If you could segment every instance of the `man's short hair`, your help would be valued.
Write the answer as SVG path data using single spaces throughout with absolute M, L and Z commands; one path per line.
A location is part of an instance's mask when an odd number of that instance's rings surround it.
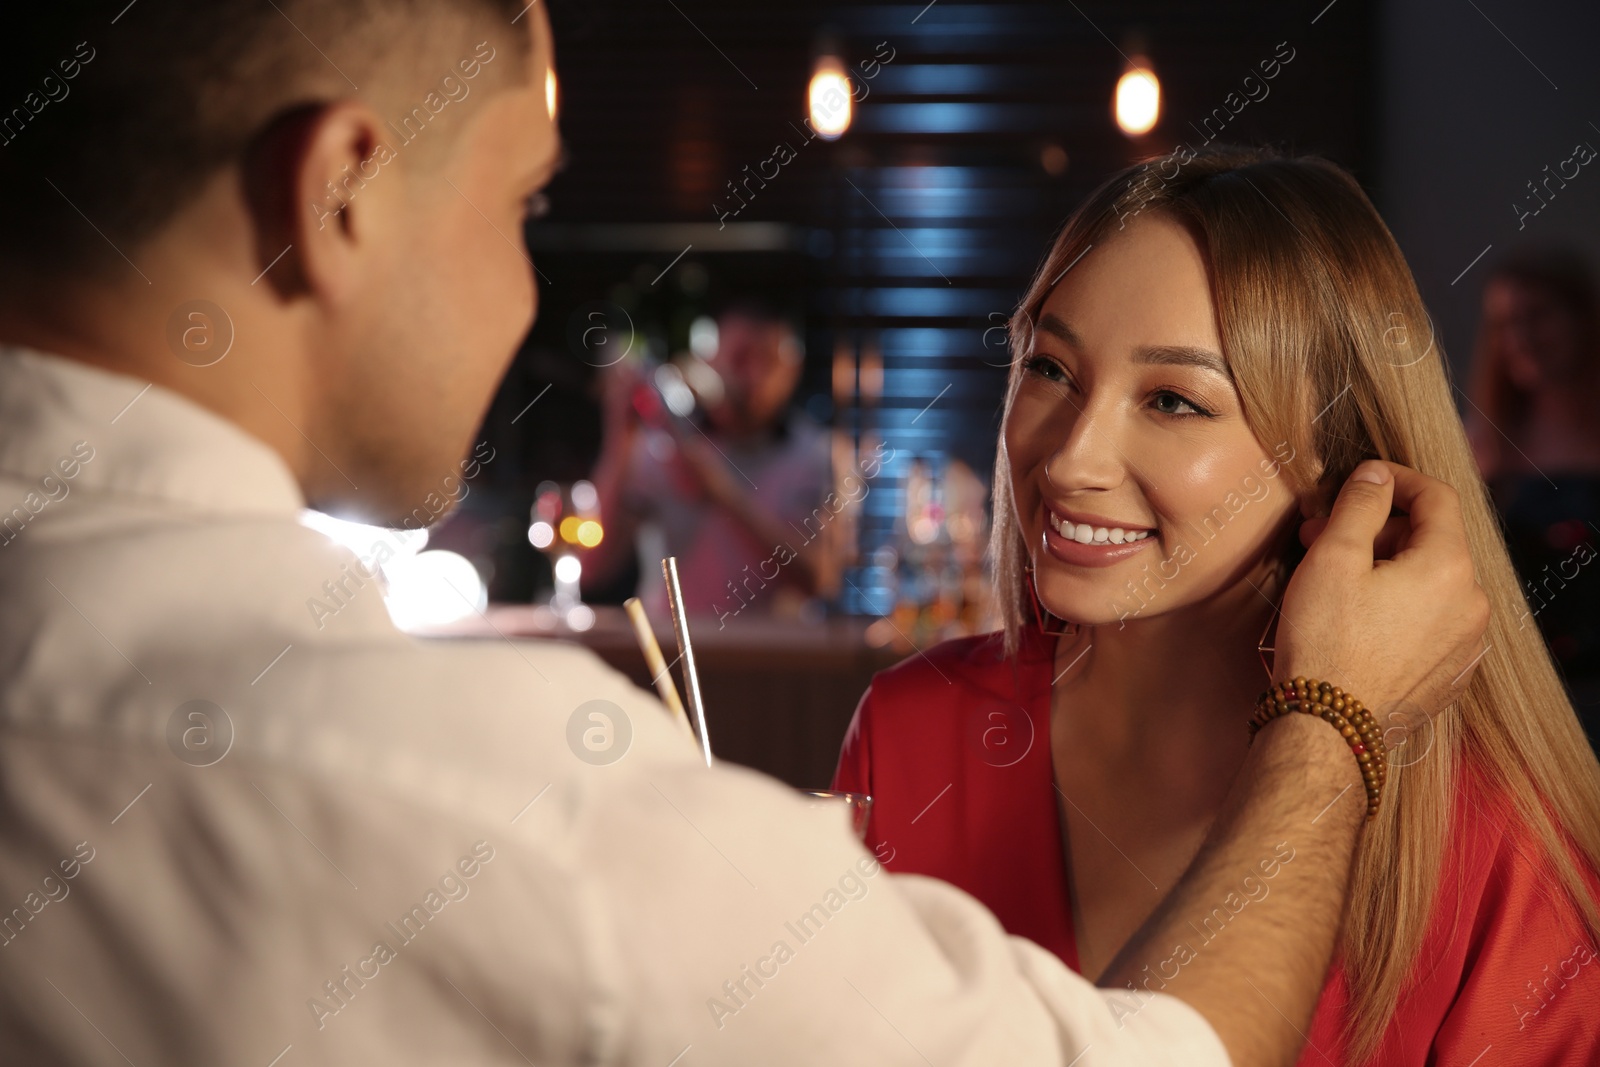
M 297 109 L 359 92 L 381 112 L 399 84 L 412 82 L 418 102 L 446 76 L 463 77 L 456 63 L 473 58 L 471 44 L 488 38 L 504 58 L 473 88 L 525 75 L 526 24 L 512 22 L 527 6 L 524 0 L 141 0 L 47 0 L 7 12 L 0 54 L 0 274 L 103 272 L 127 267 L 119 255 L 155 235 L 218 170 L 240 156 L 269 125 Z

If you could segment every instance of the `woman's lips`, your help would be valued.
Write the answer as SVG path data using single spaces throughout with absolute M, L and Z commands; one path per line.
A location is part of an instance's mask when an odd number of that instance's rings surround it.
M 1044 520 L 1043 540 L 1046 551 L 1058 561 L 1078 566 L 1105 567 L 1119 563 L 1147 549 L 1156 540 L 1152 532 L 1138 540 L 1119 544 L 1108 541 L 1084 543 L 1064 536 L 1053 527 L 1052 512 L 1046 506 L 1043 510 Z

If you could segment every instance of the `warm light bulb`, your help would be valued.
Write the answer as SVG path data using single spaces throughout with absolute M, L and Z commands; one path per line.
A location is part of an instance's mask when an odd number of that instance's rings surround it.
M 578 525 L 576 532 L 576 541 L 585 548 L 592 548 L 600 544 L 603 538 L 603 528 L 599 522 L 592 520 L 585 520 Z
M 1160 84 L 1153 72 L 1146 67 L 1135 66 L 1124 73 L 1116 85 L 1114 110 L 1117 123 L 1124 133 L 1130 136 L 1143 135 L 1155 126 L 1160 116 Z
M 812 127 L 824 140 L 836 140 L 847 130 L 852 120 L 852 88 L 843 63 L 835 56 L 823 56 L 818 59 L 808 89 L 808 108 Z

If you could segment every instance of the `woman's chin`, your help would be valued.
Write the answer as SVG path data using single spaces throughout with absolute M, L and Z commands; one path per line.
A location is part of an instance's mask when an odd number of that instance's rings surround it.
M 1166 589 L 1141 592 L 1136 580 L 1143 572 L 1136 566 L 1131 576 L 1119 567 L 1084 567 L 1065 564 L 1041 554 L 1036 562 L 1035 585 L 1041 605 L 1057 618 L 1083 626 L 1125 624 L 1135 617 L 1149 617 L 1154 611 L 1164 610 L 1167 605 L 1158 603 Z

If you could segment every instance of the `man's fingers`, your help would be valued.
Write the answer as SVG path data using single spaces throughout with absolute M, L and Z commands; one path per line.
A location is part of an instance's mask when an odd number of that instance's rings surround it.
M 1403 515 L 1392 515 L 1385 523 L 1374 541 L 1374 559 L 1392 559 L 1406 542 L 1410 531 L 1409 518 Z M 1300 527 L 1299 534 L 1302 545 L 1309 549 L 1330 521 L 1324 516 L 1305 520 Z
M 1389 518 L 1396 479 L 1394 472 L 1403 468 L 1377 460 L 1369 460 L 1358 465 L 1340 490 L 1326 524 L 1317 537 L 1319 545 L 1335 547 L 1364 559 L 1370 567 L 1373 558 L 1374 542 Z
M 1415 552 L 1434 554 L 1456 550 L 1467 542 L 1459 495 L 1450 485 L 1409 468 L 1388 464 L 1394 475 L 1394 506 L 1406 512 L 1410 521 L 1410 532 L 1395 558 Z
M 1374 559 L 1398 559 L 1419 555 L 1426 557 L 1459 550 L 1466 542 L 1459 496 L 1452 486 L 1407 467 L 1381 460 L 1368 460 L 1356 468 L 1335 502 L 1334 516 L 1306 519 L 1299 531 L 1300 540 L 1307 549 L 1334 529 L 1348 532 L 1348 547 L 1372 547 Z M 1388 492 L 1390 509 L 1404 511 L 1404 516 L 1385 516 L 1382 526 L 1373 530 L 1374 511 Z M 1358 481 L 1357 474 L 1365 469 L 1387 471 L 1391 483 L 1381 486 Z M 1350 510 L 1347 514 L 1352 521 L 1348 527 L 1335 520 L 1342 502 Z M 1347 535 L 1342 532 L 1334 536 L 1343 541 Z

